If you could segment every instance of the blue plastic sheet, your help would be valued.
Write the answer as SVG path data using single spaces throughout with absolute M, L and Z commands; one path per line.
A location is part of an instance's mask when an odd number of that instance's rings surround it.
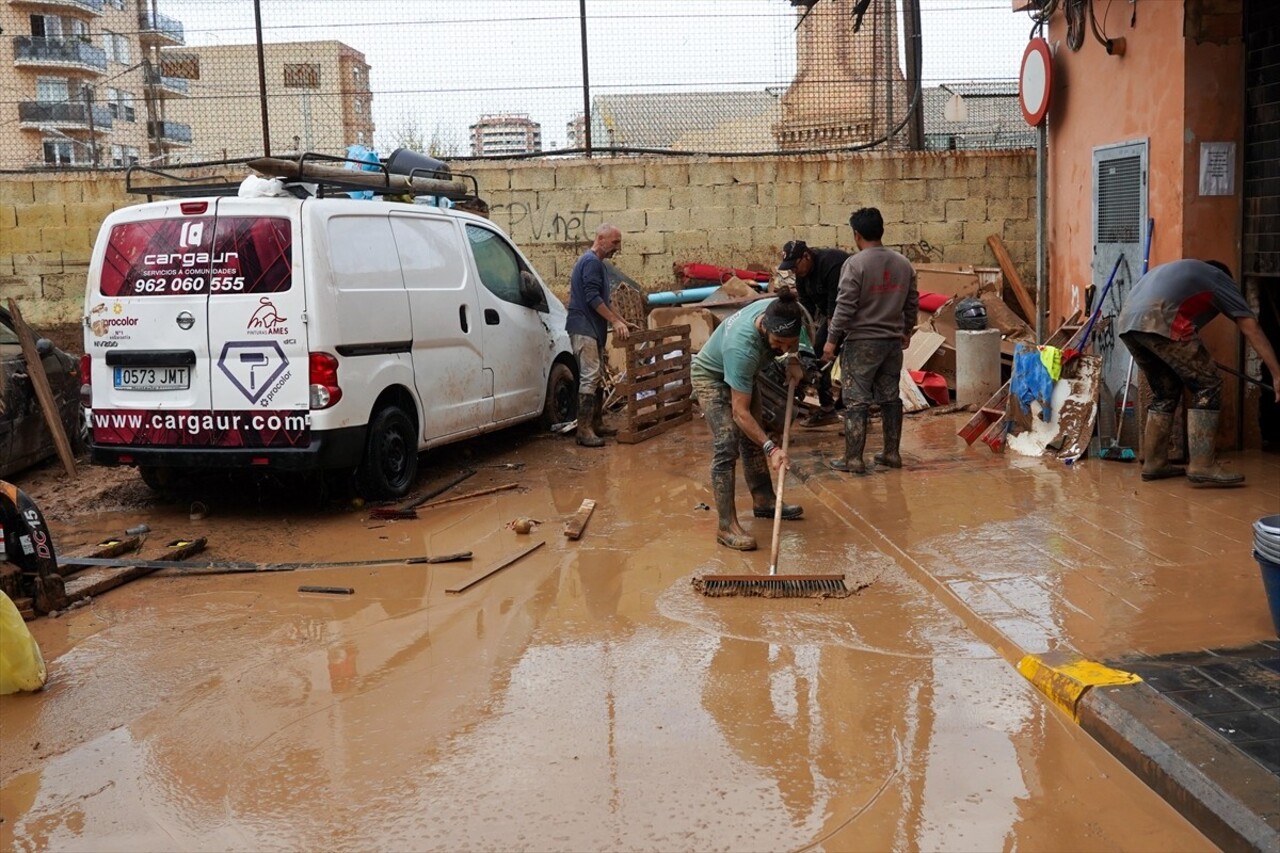
M 1011 390 L 1018 400 L 1023 411 L 1029 412 L 1032 401 L 1038 401 L 1042 407 L 1040 415 L 1042 421 L 1048 422 L 1051 417 L 1051 403 L 1055 382 L 1042 360 L 1038 346 L 1019 343 L 1015 346 L 1013 370 L 1010 386 Z

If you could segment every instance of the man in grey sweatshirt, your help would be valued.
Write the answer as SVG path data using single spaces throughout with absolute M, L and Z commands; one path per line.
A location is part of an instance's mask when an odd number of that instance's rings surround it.
M 884 223 L 879 209 L 862 207 L 851 215 L 850 222 L 858 250 L 842 267 L 836 301 L 823 354 L 824 361 L 832 361 L 840 344 L 842 398 L 845 404 L 845 459 L 831 462 L 832 469 L 861 475 L 868 472 L 863 457 L 870 406 L 874 403 L 880 406 L 884 435 L 884 451 L 874 456 L 875 463 L 892 468 L 901 468 L 900 441 L 904 413 L 898 390 L 904 352 L 915 329 L 918 304 L 917 274 L 909 261 L 901 254 L 883 246 Z

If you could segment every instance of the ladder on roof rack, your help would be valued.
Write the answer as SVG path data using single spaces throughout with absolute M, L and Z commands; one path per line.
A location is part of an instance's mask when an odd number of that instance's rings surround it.
M 322 198 L 334 193 L 373 192 L 379 195 L 411 198 L 430 196 L 447 198 L 462 210 L 488 215 L 488 205 L 479 197 L 478 182 L 474 175 L 419 168 L 412 168 L 408 175 L 391 173 L 384 162 L 375 163 L 305 151 L 296 158 L 262 158 L 201 163 L 202 167 L 239 166 L 246 167 L 268 177 L 281 179 L 288 191 L 300 197 L 314 196 Z M 212 175 L 185 177 L 148 167 L 132 166 L 126 171 L 126 192 L 147 195 L 149 200 L 156 195 L 179 197 L 236 195 L 241 182 L 226 176 Z M 135 184 L 135 173 L 153 175 L 170 183 Z M 360 170 L 353 170 L 348 164 L 358 166 Z

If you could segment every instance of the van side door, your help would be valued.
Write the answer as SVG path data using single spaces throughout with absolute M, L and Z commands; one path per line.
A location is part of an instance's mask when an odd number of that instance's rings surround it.
M 481 430 L 492 422 L 494 407 L 492 373 L 485 370 L 483 345 L 485 340 L 475 278 L 468 263 L 457 223 L 453 219 L 419 213 L 392 213 L 391 223 L 409 303 L 412 332 L 412 354 L 415 385 L 424 410 L 424 436 L 429 443 L 447 437 Z
M 548 302 L 537 277 L 506 239 L 494 229 L 469 222 L 464 225 L 471 256 L 481 285 L 478 296 L 484 330 L 484 363 L 494 377 L 494 420 L 500 423 L 530 418 L 543 410 L 549 367 L 553 358 L 554 337 L 548 323 Z

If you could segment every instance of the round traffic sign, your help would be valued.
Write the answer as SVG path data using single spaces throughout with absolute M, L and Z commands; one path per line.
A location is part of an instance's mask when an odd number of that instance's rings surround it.
M 1049 46 L 1043 38 L 1034 38 L 1029 42 L 1023 56 L 1019 76 L 1019 101 L 1024 118 L 1030 126 L 1039 126 L 1044 119 L 1048 109 L 1052 78 L 1052 64 Z

